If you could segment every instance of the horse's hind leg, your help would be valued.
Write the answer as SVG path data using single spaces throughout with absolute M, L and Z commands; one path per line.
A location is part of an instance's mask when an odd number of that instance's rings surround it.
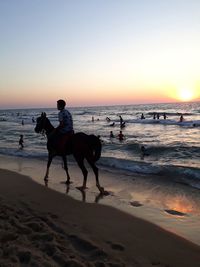
M 70 177 L 68 171 L 67 160 L 66 156 L 62 156 L 64 166 L 65 172 L 66 170 L 67 179 L 66 184 L 69 184 L 70 182 Z
M 48 157 L 47 167 L 46 172 L 44 179 L 46 182 L 48 180 L 49 170 L 53 157 L 53 156 L 49 154 Z
M 82 189 L 86 189 L 87 178 L 88 172 L 84 165 L 84 159 L 81 155 L 81 157 L 78 155 L 74 155 L 75 159 L 76 159 L 77 163 L 81 170 L 83 174 L 84 179 L 83 182 Z
M 104 188 L 100 186 L 99 180 L 99 176 L 98 167 L 95 165 L 94 160 L 89 157 L 87 159 L 88 162 L 92 168 L 95 175 L 96 181 L 96 185 L 100 192 L 101 193 L 103 194 L 104 192 Z

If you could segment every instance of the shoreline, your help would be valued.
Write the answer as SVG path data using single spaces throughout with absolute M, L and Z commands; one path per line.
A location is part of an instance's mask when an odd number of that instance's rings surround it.
M 70 174 L 73 182 L 68 189 L 65 184 L 66 177 L 64 171 L 61 166 L 61 161 L 57 160 L 51 166 L 48 187 L 81 202 L 92 203 L 98 203 L 101 205 L 111 206 L 119 210 L 157 225 L 200 246 L 200 237 L 196 234 L 199 228 L 200 210 L 200 198 L 197 190 L 178 184 L 177 188 L 163 177 L 153 176 L 148 175 L 146 176 L 132 175 L 131 177 L 117 172 L 111 172 L 100 169 L 100 182 L 111 195 L 102 198 L 98 190 L 95 185 L 95 178 L 90 168 L 89 170 L 87 188 L 84 194 L 75 188 L 81 185 L 82 181 L 82 175 L 79 169 L 76 165 L 70 163 L 69 168 Z M 29 177 L 41 185 L 45 186 L 43 179 L 46 166 L 46 161 L 33 159 L 11 157 L 5 156 L 0 156 L 0 168 L 10 170 Z
M 23 266 L 20 264 L 25 264 L 25 266 L 75 266 L 79 267 L 90 266 L 100 266 L 135 267 L 139 266 L 146 267 L 152 266 L 167 267 L 186 267 L 191 266 L 195 267 L 199 266 L 200 258 L 200 247 L 174 234 L 168 232 L 153 224 L 106 205 L 99 205 L 95 203 L 84 203 L 73 199 L 67 196 L 37 183 L 28 177 L 12 171 L 0 169 L 0 180 L 1 234 L 1 239 L 5 242 L 0 244 L 3 255 L 0 260 L 1 266 Z M 8 231 L 2 231 L 2 226 L 6 227 Z

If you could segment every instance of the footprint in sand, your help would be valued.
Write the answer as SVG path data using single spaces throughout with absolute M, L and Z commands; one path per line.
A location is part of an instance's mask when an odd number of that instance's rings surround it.
M 131 205 L 135 207 L 139 207 L 144 205 L 137 201 L 133 201 L 129 203 L 131 204 Z
M 123 245 L 115 243 L 113 243 L 110 241 L 106 241 L 106 243 L 110 245 L 113 250 L 124 251 L 125 249 Z
M 81 238 L 75 235 L 71 234 L 72 235 L 68 235 L 68 239 L 69 239 L 72 245 L 79 253 L 83 254 L 89 258 L 97 260 L 98 259 L 107 259 L 108 256 L 106 252 L 105 252 L 101 249 L 91 242 L 87 240 Z
M 167 209 L 164 211 L 172 215 L 181 216 L 185 216 L 186 214 L 179 211 L 174 210 L 170 210 L 169 208 L 169 210 Z

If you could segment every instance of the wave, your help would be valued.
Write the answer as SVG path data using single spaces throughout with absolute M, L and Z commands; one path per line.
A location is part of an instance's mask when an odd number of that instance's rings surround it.
M 186 116 L 190 116 L 197 115 L 197 114 L 189 112 L 166 112 L 160 111 L 162 112 L 149 112 L 146 114 L 153 116 L 155 113 L 156 115 L 159 114 L 160 116 L 164 116 L 162 115 L 165 114 L 168 116 L 182 116 L 180 115 Z
M 194 120 L 179 122 L 181 121 L 172 120 L 156 119 L 132 119 L 125 121 L 128 123 L 132 123 L 149 124 L 155 124 L 172 125 L 184 126 L 195 127 L 199 127 L 200 125 L 200 120 Z
M 98 163 L 102 168 L 109 169 L 111 172 L 115 170 L 120 173 L 124 173 L 130 176 L 134 174 L 145 175 L 156 175 L 161 176 L 168 177 L 170 182 L 182 183 L 183 184 L 200 189 L 200 168 L 180 166 L 181 165 L 175 165 L 159 164 L 158 161 L 154 162 L 148 162 L 140 161 L 136 159 L 131 160 L 127 159 L 118 158 L 110 156 L 102 156 Z M 43 152 L 40 149 L 36 150 L 23 150 L 15 148 L 16 149 L 8 149 L 4 147 L 0 149 L 0 153 L 1 155 L 27 158 L 32 159 L 30 158 L 39 159 L 47 159 L 47 152 L 45 148 Z M 73 157 L 69 157 L 69 161 L 75 162 L 74 161 Z M 161 146 L 158 150 L 162 150 Z M 138 147 L 135 144 L 134 147 Z
M 175 145 L 166 146 L 162 145 L 158 146 L 159 145 L 146 145 L 146 151 L 147 149 L 149 153 L 159 155 L 157 156 L 164 154 L 169 153 L 182 152 L 180 153 L 187 152 L 187 154 L 195 156 L 195 153 L 197 157 L 198 156 L 200 155 L 200 147 L 198 146 L 191 146 L 185 145 L 182 143 L 178 144 L 177 141 Z M 124 144 L 122 148 L 121 146 L 121 151 L 122 149 L 124 150 L 137 152 L 141 152 L 141 144 L 135 143 L 131 143 L 133 144 Z
M 112 168 L 123 171 L 127 174 L 131 175 L 132 174 L 152 175 L 156 175 L 168 177 L 171 182 L 176 182 L 180 183 L 200 189 L 200 169 L 198 168 L 192 168 L 179 166 L 165 165 L 161 165 L 144 162 L 127 160 L 113 158 L 111 157 L 102 157 L 99 162 L 100 164 L 101 165 L 108 168 Z

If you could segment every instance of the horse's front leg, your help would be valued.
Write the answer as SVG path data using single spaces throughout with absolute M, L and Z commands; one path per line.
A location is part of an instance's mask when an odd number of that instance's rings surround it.
M 46 173 L 44 179 L 46 182 L 48 180 L 49 172 L 49 170 L 53 157 L 49 152 L 48 157 L 48 159 Z
M 66 156 L 62 156 L 64 166 L 65 172 L 66 170 L 67 179 L 66 184 L 70 184 L 70 177 L 68 171 L 67 160 Z

